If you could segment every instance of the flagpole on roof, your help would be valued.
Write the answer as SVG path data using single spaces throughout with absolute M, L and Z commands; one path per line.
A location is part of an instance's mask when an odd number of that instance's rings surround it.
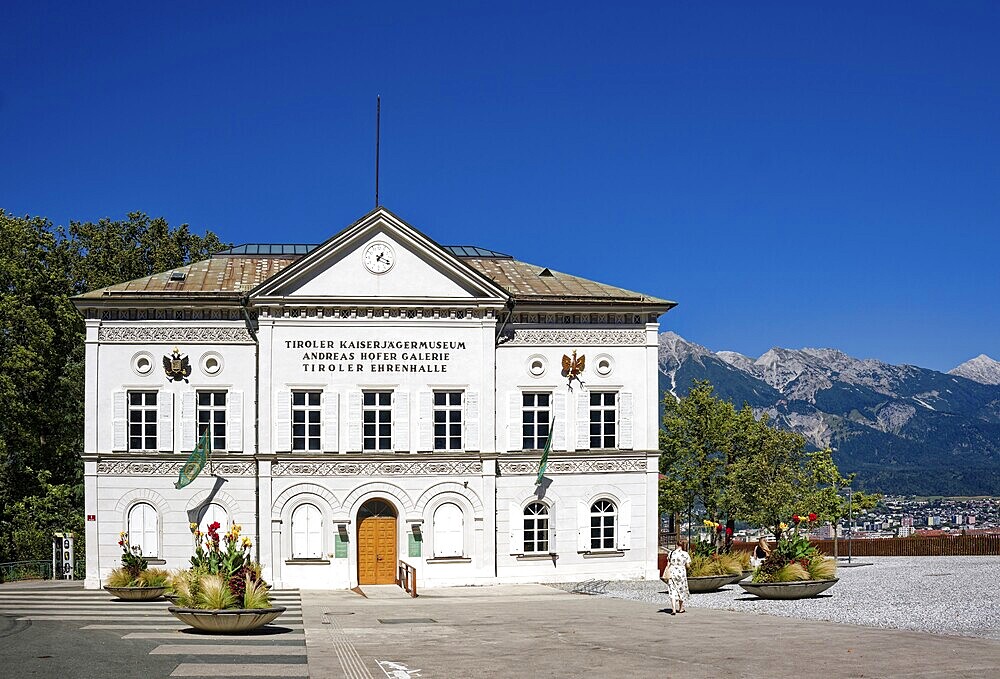
M 379 199 L 379 176 L 380 154 L 380 95 L 377 95 L 376 131 L 376 154 L 375 177 L 375 207 L 378 208 L 380 204 Z

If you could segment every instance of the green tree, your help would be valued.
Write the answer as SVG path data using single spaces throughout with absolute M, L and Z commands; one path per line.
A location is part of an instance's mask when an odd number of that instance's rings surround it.
M 39 537 L 53 526 L 76 525 L 83 505 L 81 452 L 84 404 L 84 358 L 83 323 L 69 299 L 77 293 L 145 276 L 203 258 L 225 246 L 211 231 L 200 237 L 191 233 L 187 225 L 171 228 L 163 218 L 152 219 L 141 213 L 130 213 L 125 221 L 104 219 L 97 222 L 71 222 L 69 228 L 55 227 L 45 218 L 13 216 L 0 208 L 0 414 L 0 543 L 0 563 L 42 550 L 48 554 L 49 536 Z M 55 507 L 60 512 L 67 512 L 66 498 L 71 498 L 75 514 L 62 521 L 41 522 L 25 517 L 24 513 Z M 32 539 L 42 541 L 31 547 Z
M 729 479 L 731 496 L 734 510 L 742 519 L 753 525 L 770 528 L 778 538 L 795 513 L 804 516 L 814 512 L 819 519 L 832 519 L 838 505 L 837 493 L 841 488 L 842 478 L 833 460 L 831 449 L 808 451 L 806 438 L 799 434 L 771 427 L 766 416 L 759 420 L 752 435 L 747 437 L 748 452 L 732 465 Z
M 754 421 L 752 411 L 747 407 L 737 412 L 732 403 L 717 398 L 710 382 L 696 382 L 685 397 L 678 399 L 668 392 L 664 397 L 664 412 L 659 439 L 661 480 L 660 485 L 660 511 L 691 515 L 697 506 L 713 521 L 726 520 L 732 528 L 733 515 L 728 484 L 729 468 L 742 453 L 742 448 L 737 445 L 742 430 Z

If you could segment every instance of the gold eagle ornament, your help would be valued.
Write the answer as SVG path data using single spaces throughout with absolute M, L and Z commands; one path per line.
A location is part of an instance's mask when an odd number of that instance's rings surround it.
M 181 356 L 177 347 L 175 346 L 171 355 L 163 357 L 163 366 L 168 380 L 173 381 L 181 381 L 188 382 L 187 377 L 191 376 L 192 370 L 188 356 Z
M 585 363 L 586 359 L 584 355 L 577 357 L 577 353 L 575 349 L 572 353 L 572 357 L 565 355 L 562 358 L 562 375 L 568 379 L 568 384 L 571 386 L 573 380 L 575 379 L 582 384 L 581 376 L 585 368 Z

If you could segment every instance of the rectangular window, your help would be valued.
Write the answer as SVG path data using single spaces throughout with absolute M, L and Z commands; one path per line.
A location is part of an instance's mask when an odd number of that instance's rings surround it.
M 321 391 L 292 391 L 292 451 L 321 451 Z
M 451 450 L 461 450 L 463 446 L 462 437 L 462 391 L 440 391 L 434 393 L 434 451 Z
M 392 391 L 363 391 L 363 451 L 388 451 L 392 449 Z
M 614 449 L 616 445 L 616 392 L 590 392 L 590 449 Z
M 136 451 L 157 450 L 157 423 L 158 419 L 157 398 L 157 391 L 128 391 L 129 450 Z
M 550 405 L 551 395 L 546 393 L 525 392 L 523 396 L 522 425 L 522 450 L 536 450 L 544 448 L 545 443 L 549 433 L 550 421 Z
M 197 432 L 199 442 L 203 433 L 208 432 L 211 439 L 211 446 L 213 451 L 225 451 L 227 443 L 227 426 L 226 413 L 227 391 L 198 391 L 197 396 Z

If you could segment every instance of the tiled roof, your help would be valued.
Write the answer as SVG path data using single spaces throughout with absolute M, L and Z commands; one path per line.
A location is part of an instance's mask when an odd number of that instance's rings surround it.
M 249 292 L 299 259 L 302 255 L 278 255 L 272 254 L 246 255 L 226 254 L 153 275 L 78 295 L 81 300 L 109 299 L 117 297 L 225 296 L 238 296 Z M 515 260 L 490 251 L 491 255 L 478 257 L 463 256 L 459 259 L 506 290 L 518 301 L 587 303 L 646 304 L 670 308 L 675 303 Z
M 155 296 L 188 295 L 206 296 L 223 294 L 238 295 L 247 293 L 300 258 L 296 256 L 283 256 L 242 257 L 234 256 L 204 260 L 164 272 L 85 293 L 77 297 L 83 299 L 105 299 L 116 296 Z
M 482 258 L 463 258 L 464 262 L 505 289 L 515 298 L 527 301 L 580 302 L 584 301 L 650 304 L 674 306 L 674 303 L 621 288 L 597 282 L 512 259 Z

